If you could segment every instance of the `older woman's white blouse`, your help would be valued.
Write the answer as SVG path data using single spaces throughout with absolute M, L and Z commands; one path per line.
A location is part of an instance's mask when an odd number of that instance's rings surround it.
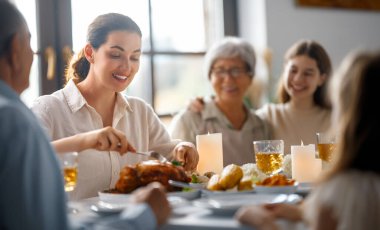
M 94 108 L 90 106 L 82 95 L 73 81 L 69 81 L 67 85 L 62 89 L 57 91 L 52 94 L 39 97 L 33 104 L 31 108 L 36 115 L 41 121 L 51 139 L 54 140 L 93 130 L 99 129 L 104 127 L 101 117 Z M 112 127 L 124 132 L 129 142 L 139 151 L 155 150 L 171 158 L 171 153 L 180 140 L 172 140 L 164 126 L 152 109 L 147 103 L 140 99 L 133 97 L 127 97 L 118 92 L 113 116 Z M 69 194 L 70 199 L 74 200 L 97 196 L 99 191 L 107 189 L 114 188 L 119 176 L 121 169 L 128 164 L 134 164 L 142 160 L 146 160 L 143 156 L 131 154 L 126 154 L 122 156 L 117 152 L 111 151 L 98 151 L 93 149 L 89 149 L 79 153 L 78 170 L 78 179 L 76 188 Z
M 379 229 L 380 225 L 380 176 L 376 173 L 356 171 L 352 170 L 335 176 L 329 181 L 317 187 L 307 198 L 305 204 L 305 219 L 312 225 L 317 218 L 319 207 L 331 207 L 332 211 L 338 222 L 337 230 L 358 229 L 364 230 L 375 229 Z

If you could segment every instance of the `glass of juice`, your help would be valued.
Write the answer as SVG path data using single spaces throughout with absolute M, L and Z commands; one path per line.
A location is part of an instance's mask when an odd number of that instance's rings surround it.
M 284 154 L 284 144 L 283 140 L 261 140 L 253 142 L 254 152 L 257 168 L 267 175 L 271 176 L 277 174 L 282 171 Z
M 336 145 L 335 142 L 335 136 L 332 134 L 325 132 L 318 132 L 320 133 L 316 133 L 317 141 L 317 146 L 319 158 L 325 162 L 331 162 L 333 155 L 334 150 Z
M 66 192 L 70 192 L 70 191 L 74 190 L 75 187 L 77 182 L 77 176 L 78 172 L 77 168 L 78 164 L 77 162 L 78 154 L 77 152 L 67 152 L 63 153 L 58 153 L 59 156 L 61 168 L 64 179 L 64 188 Z

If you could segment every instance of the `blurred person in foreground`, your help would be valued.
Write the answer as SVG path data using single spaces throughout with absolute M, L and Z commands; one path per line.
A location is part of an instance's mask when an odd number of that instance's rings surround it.
M 6 1 L 0 1 L 0 133 L 0 182 L 1 186 L 0 193 L 0 228 L 9 230 L 18 229 L 71 229 L 66 211 L 65 195 L 62 176 L 56 155 L 48 139 L 35 116 L 20 99 L 20 95 L 29 85 L 29 77 L 31 65 L 33 61 L 33 52 L 30 46 L 30 40 L 31 36 L 26 22 L 24 18 L 14 5 Z M 133 194 L 134 204 L 118 216 L 107 218 L 99 218 L 90 223 L 80 224 L 79 229 L 154 229 L 166 221 L 170 213 L 170 207 L 165 194 L 161 185 L 152 184 L 137 191 Z
M 198 161 L 198 154 L 193 143 L 171 139 L 164 125 L 153 111 L 152 107 L 140 98 L 126 95 L 122 93 L 133 81 L 140 66 L 140 60 L 142 52 L 142 34 L 140 28 L 130 17 L 116 13 L 108 13 L 96 17 L 88 27 L 86 44 L 79 53 L 72 58 L 66 73 L 67 82 L 64 88 L 57 91 L 52 94 L 39 97 L 33 103 L 32 110 L 42 122 L 54 144 L 58 141 L 63 141 L 69 139 L 73 140 L 83 132 L 96 132 L 103 129 L 116 130 L 106 137 L 105 145 L 109 144 L 110 149 L 95 148 L 74 150 L 79 152 L 78 157 L 78 177 L 77 186 L 69 195 L 71 200 L 77 200 L 97 196 L 98 192 L 114 188 L 124 166 L 135 164 L 147 159 L 147 157 L 131 153 L 125 154 L 126 150 L 143 152 L 155 151 L 164 155 L 169 160 L 175 160 L 183 163 L 184 169 L 190 171 L 196 168 Z M 75 146 L 66 141 L 64 147 Z
M 377 103 L 377 91 L 380 84 L 380 52 L 373 53 L 367 52 L 354 52 L 344 59 L 330 89 L 333 104 L 332 123 L 336 125 L 338 133 L 338 140 L 335 160 L 331 166 L 302 205 L 296 206 L 285 204 L 271 204 L 260 206 L 243 207 L 237 212 L 236 217 L 240 222 L 253 226 L 257 229 L 280 229 L 275 220 L 283 218 L 293 221 L 304 221 L 308 229 L 324 230 L 329 229 L 334 230 L 359 229 L 363 230 L 378 229 L 380 225 L 380 170 L 377 153 L 378 148 L 380 124 L 380 111 L 373 108 Z
M 204 101 L 204 109 L 200 112 L 194 112 L 186 109 L 182 111 L 174 117 L 170 125 L 169 130 L 173 138 L 179 138 L 196 144 L 196 135 L 211 133 L 222 133 L 223 147 L 223 156 L 224 166 L 234 163 L 240 165 L 254 161 L 252 141 L 257 140 L 270 139 L 269 126 L 244 104 L 244 97 L 255 76 L 256 55 L 253 48 L 248 42 L 236 37 L 227 37 L 222 40 L 214 44 L 207 52 L 205 58 L 205 73 L 213 88 L 216 96 Z

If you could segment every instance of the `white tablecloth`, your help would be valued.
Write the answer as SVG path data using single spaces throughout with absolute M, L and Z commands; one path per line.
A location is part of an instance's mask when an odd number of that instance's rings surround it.
M 196 207 L 190 202 L 179 205 L 174 205 L 172 215 L 165 226 L 163 226 L 159 229 L 165 230 L 182 229 L 180 230 L 193 229 L 197 229 L 201 230 L 206 229 L 253 229 L 243 225 L 234 219 L 232 215 L 222 215 L 213 213 L 212 211 L 204 208 Z M 76 225 L 85 222 L 90 221 L 95 218 L 99 218 L 101 216 L 90 209 L 91 205 L 96 204 L 100 201 L 98 197 L 91 198 L 78 201 L 72 201 L 68 204 L 70 208 L 71 212 L 69 216 L 71 221 Z M 282 229 L 302 230 L 306 229 L 302 223 L 294 223 L 282 220 L 277 221 Z

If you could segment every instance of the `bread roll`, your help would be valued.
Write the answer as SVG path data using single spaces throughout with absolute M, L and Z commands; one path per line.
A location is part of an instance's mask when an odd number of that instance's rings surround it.
M 236 186 L 239 182 L 243 176 L 243 171 L 239 166 L 234 164 L 230 164 L 224 168 L 221 174 L 221 176 L 219 180 L 219 183 L 225 190 L 230 189 Z
M 220 176 L 218 174 L 214 174 L 210 179 L 208 182 L 207 187 L 208 190 L 215 191 L 223 190 L 222 186 L 219 184 L 219 180 Z
M 252 177 L 250 176 L 244 176 L 240 181 L 238 185 L 238 189 L 239 191 L 246 190 L 252 190 L 253 188 L 253 184 Z

